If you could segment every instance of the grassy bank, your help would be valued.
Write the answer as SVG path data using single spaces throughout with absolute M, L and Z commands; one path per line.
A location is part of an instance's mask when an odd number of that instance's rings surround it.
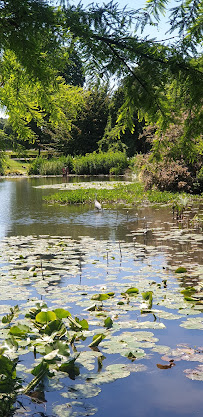
M 175 204 L 178 200 L 181 206 L 180 197 L 178 193 L 155 191 L 144 191 L 144 185 L 138 182 L 125 184 L 120 183 L 117 185 L 115 185 L 113 189 L 103 188 L 105 189 L 98 188 L 95 184 L 95 188 L 88 188 L 88 183 L 84 188 L 80 188 L 73 190 L 69 190 L 59 191 L 51 195 L 46 197 L 45 200 L 52 203 L 65 204 L 88 204 L 93 203 L 95 199 L 95 195 L 97 195 L 97 200 L 108 205 L 109 204 L 125 204 L 134 205 L 138 204 L 142 202 L 149 203 L 160 203 L 164 204 L 169 203 L 173 203 Z M 182 199 L 185 206 L 189 205 L 190 197 L 188 197 L 184 194 L 182 194 Z
M 9 155 L 5 154 L 3 161 L 2 168 L 3 169 L 2 172 L 3 175 L 27 175 L 29 168 L 30 164 L 26 161 L 27 160 L 23 161 L 16 159 L 10 157 Z

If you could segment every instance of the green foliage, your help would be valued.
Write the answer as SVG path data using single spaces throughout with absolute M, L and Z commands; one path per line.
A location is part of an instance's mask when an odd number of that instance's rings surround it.
M 91 299 L 94 300 L 99 301 L 103 301 L 108 299 L 111 297 L 107 294 L 96 294 L 92 296 Z
M 50 311 L 42 311 L 38 313 L 35 318 L 36 321 L 41 324 L 44 324 L 56 319 L 56 314 L 54 312 Z
M 104 321 L 104 326 L 108 329 L 112 327 L 113 323 L 112 319 L 109 317 L 107 317 Z
M 52 68 L 62 64 L 64 57 L 63 42 L 66 36 L 59 24 L 62 23 L 61 14 L 46 1 L 31 0 L 33 1 L 10 0 L 5 2 L 1 2 L 1 31 L 0 42 L 1 50 L 10 50 L 14 52 L 18 60 L 31 75 L 43 79 L 45 83 L 49 82 L 53 73 Z
M 105 174 L 109 174 L 112 167 L 113 168 L 118 168 L 120 174 L 122 174 L 124 170 L 128 165 L 127 157 L 125 153 L 121 152 L 112 152 L 102 153 L 104 152 L 97 153 L 93 152 L 92 154 L 88 154 L 82 157 L 78 157 L 74 158 L 73 165 L 73 171 L 77 174 L 88 174 L 92 175 Z
M 142 296 L 145 301 L 148 301 L 148 308 L 150 309 L 152 308 L 153 296 L 153 292 L 151 291 L 147 291 L 145 292 L 144 293 L 143 291 Z
M 79 109 L 82 105 L 83 101 L 83 91 L 78 87 L 70 86 L 66 85 L 61 77 L 53 76 L 53 78 L 45 88 L 42 80 L 33 80 L 17 60 L 15 54 L 11 51 L 6 50 L 0 61 L 1 69 L 2 85 L 0 93 L 0 100 L 6 107 L 10 117 L 9 121 L 13 129 L 21 140 L 27 140 L 34 141 L 36 138 L 36 133 L 31 128 L 33 122 L 37 128 L 44 129 L 50 128 L 57 129 L 59 122 L 68 132 L 71 128 L 72 122 L 75 118 Z
M 28 333 L 30 330 L 30 329 L 27 325 L 19 324 L 17 325 L 15 325 L 10 328 L 9 333 L 10 334 L 18 338 L 22 338 L 22 339 L 26 338 Z
M 16 376 L 16 367 L 18 360 L 16 359 L 11 359 L 4 355 L 0 353 L 0 417 L 12 417 L 16 409 L 15 405 L 16 401 L 17 395 L 21 387 L 21 383 L 20 379 Z
M 70 173 L 72 170 L 73 161 L 72 157 L 67 157 L 53 158 L 49 160 L 46 159 L 40 156 L 40 157 L 35 158 L 31 164 L 28 170 L 28 174 L 31 175 L 62 175 L 63 169 L 63 168 L 68 167 Z
M 19 313 L 19 309 L 18 305 L 15 306 L 10 308 L 10 313 L 9 313 L 5 316 L 3 316 L 2 321 L 2 323 L 6 323 L 10 324 L 16 314 L 17 315 Z
M 166 191 L 162 191 L 152 190 L 144 191 L 144 187 L 140 182 L 136 182 L 131 184 L 125 185 L 120 184 L 113 189 L 99 189 L 95 188 L 87 189 L 78 189 L 74 190 L 60 191 L 54 194 L 55 195 L 50 195 L 44 198 L 46 201 L 63 204 L 76 204 L 93 203 L 95 199 L 95 194 L 97 194 L 97 200 L 107 203 L 134 204 L 139 204 L 143 201 L 147 200 L 151 203 L 167 203 L 176 204 L 179 200 L 179 194 Z M 183 198 L 185 195 L 183 193 Z
M 63 72 L 65 63 L 69 63 L 69 76 L 71 76 L 73 59 L 70 55 L 79 53 L 79 59 L 86 63 L 86 72 L 98 78 L 113 76 L 122 79 L 126 98 L 120 108 L 118 123 L 132 131 L 134 127 L 134 117 L 135 109 L 139 109 L 139 120 L 144 116 L 149 122 L 155 122 L 164 127 L 179 113 L 185 110 L 193 112 L 192 123 L 189 114 L 184 124 L 185 132 L 190 133 L 192 126 L 198 125 L 198 131 L 202 130 L 201 114 L 202 104 L 202 67 L 201 58 L 197 48 L 202 42 L 202 0 L 185 0 L 172 9 L 169 17 L 171 34 L 178 29 L 181 37 L 168 44 L 142 35 L 142 31 L 148 26 L 159 24 L 160 15 L 171 2 L 164 0 L 150 0 L 146 8 L 133 11 L 124 9 L 120 11 L 118 3 L 111 2 L 102 6 L 91 4 L 85 9 L 81 3 L 75 6 L 64 1 L 61 8 L 53 7 L 46 1 L 28 0 L 23 2 L 10 0 L 1 4 L 1 30 L 0 43 L 4 56 L 1 61 L 1 101 L 8 109 L 13 127 L 17 130 L 20 137 L 33 139 L 34 137 L 28 126 L 33 117 L 38 126 L 44 126 L 43 122 L 47 118 L 54 129 L 58 128 L 59 119 L 64 121 L 64 96 L 68 113 L 75 100 L 74 94 L 67 99 L 67 90 L 56 78 L 57 74 Z M 70 128 L 70 122 L 75 116 L 75 110 L 69 115 L 68 131 Z M 79 107 L 81 99 L 76 103 Z
M 182 266 L 178 267 L 175 271 L 175 273 L 186 273 L 187 271 L 188 270 L 184 267 L 180 267 Z
M 91 348 L 97 347 L 100 343 L 105 337 L 105 335 L 103 334 L 97 334 L 93 336 L 93 340 L 92 341 L 89 345 L 90 349 Z
M 139 292 L 138 288 L 132 287 L 128 289 L 127 289 L 125 293 L 129 295 L 137 295 Z
M 66 333 L 66 327 L 62 321 L 61 319 L 51 319 L 53 320 L 49 322 L 44 329 L 43 332 L 49 336 L 52 336 L 52 338 L 59 338 L 63 337 Z M 48 312 L 50 313 L 52 312 Z M 49 315 L 50 318 L 50 314 Z
M 64 145 L 62 149 L 65 154 L 80 155 L 84 155 L 91 152 L 98 150 L 98 143 L 101 139 L 103 137 L 107 121 L 108 113 L 108 108 L 110 99 L 107 87 L 99 88 L 96 86 L 88 90 L 85 99 L 84 106 L 78 112 L 76 119 L 71 129 L 69 137 Z
M 79 375 L 80 374 L 79 367 L 75 365 L 75 362 L 76 358 L 74 358 L 67 362 L 62 364 L 59 366 L 59 370 L 68 374 L 70 379 L 75 380 L 75 377 Z
M 109 152 L 105 153 L 101 152 L 97 154 L 98 153 L 93 152 L 92 154 L 88 154 L 84 156 L 74 158 L 69 155 L 66 157 L 55 158 L 48 160 L 41 157 L 37 157 L 31 164 L 28 171 L 29 175 L 59 175 L 63 173 L 63 168 L 68 167 L 69 173 L 74 173 L 77 175 L 90 175 L 105 174 L 114 173 L 113 169 L 118 174 L 122 174 L 124 170 L 128 165 L 128 162 L 126 154 L 121 152 Z
M 62 318 L 66 318 L 72 314 L 67 310 L 60 308 L 58 308 L 54 310 L 55 315 L 56 313 L 57 318 L 62 319 Z

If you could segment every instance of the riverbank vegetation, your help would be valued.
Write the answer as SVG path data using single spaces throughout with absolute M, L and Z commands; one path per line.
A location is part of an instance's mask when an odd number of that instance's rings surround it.
M 139 168 L 140 178 L 144 183 L 146 189 L 156 188 L 165 191 L 185 191 L 191 193 L 201 193 L 203 189 L 202 156 L 203 152 L 202 125 L 202 107 L 203 87 L 202 56 L 200 49 L 202 42 L 202 8 L 201 1 L 186 1 L 172 9 L 167 1 L 148 1 L 145 9 L 133 10 L 120 10 L 118 3 L 110 2 L 102 8 L 98 5 L 91 5 L 86 8 L 81 4 L 74 6 L 62 2 L 61 7 L 51 6 L 47 2 L 25 1 L 21 6 L 10 0 L 2 6 L 2 36 L 0 41 L 2 50 L 1 63 L 1 84 L 0 101 L 9 116 L 9 120 L 0 120 L 0 146 L 1 152 L 7 149 L 26 151 L 35 148 L 40 158 L 45 150 L 48 156 L 48 161 L 36 160 L 28 172 L 43 175 L 59 175 L 64 167 L 61 158 L 69 158 L 68 161 L 64 159 L 69 171 L 78 174 L 121 174 L 126 166 L 126 157 L 130 158 L 129 163 L 132 169 L 131 157 L 135 160 L 135 169 Z M 142 31 L 157 25 L 168 8 L 171 35 L 179 34 L 163 41 L 144 36 Z M 118 162 L 112 161 L 112 152 L 123 152 L 122 161 L 120 153 Z M 2 152 L 1 154 L 0 172 L 5 173 Z M 50 158 L 57 155 L 61 155 L 57 162 Z M 104 161 L 103 154 L 108 152 L 108 161 Z M 10 10 L 13 16 L 10 23 Z
M 65 156 L 55 159 L 54 158 L 49 160 L 40 157 L 36 158 L 30 166 L 28 172 L 29 174 L 40 175 L 55 175 L 62 174 L 65 169 L 67 174 L 86 175 L 96 175 L 101 174 L 105 175 L 112 174 L 123 174 L 125 169 L 128 167 L 127 155 L 125 153 L 117 151 L 119 152 L 106 152 L 108 153 L 101 152 L 97 153 L 87 154 L 83 156 L 78 156 L 72 157 L 71 155 Z
M 54 194 L 50 194 L 44 198 L 45 201 L 54 204 L 66 205 L 67 204 L 85 204 L 93 206 L 96 198 L 100 203 L 103 210 L 109 207 L 114 208 L 124 207 L 127 209 L 134 206 L 136 207 L 154 205 L 163 205 L 167 204 L 171 206 L 171 212 L 173 213 L 173 217 L 179 220 L 185 219 L 187 210 L 188 210 L 195 205 L 200 205 L 203 197 L 196 195 L 189 195 L 186 193 L 178 193 L 166 191 L 152 190 L 145 190 L 144 186 L 141 182 L 109 181 L 107 182 L 103 181 L 101 182 L 98 181 L 94 182 L 68 183 L 67 182 L 52 186 L 42 186 L 42 188 L 53 188 L 54 190 L 58 189 Z M 197 224 L 201 225 L 203 220 L 200 216 L 197 220 Z

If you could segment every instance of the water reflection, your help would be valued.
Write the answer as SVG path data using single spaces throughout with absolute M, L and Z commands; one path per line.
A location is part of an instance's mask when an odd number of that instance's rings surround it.
M 15 201 L 15 197 L 16 191 L 15 184 L 11 183 L 13 182 L 0 181 L 0 238 L 6 236 L 10 226 L 12 214 L 12 209 L 13 201 Z
M 160 252 L 167 252 L 169 262 L 174 253 L 181 262 L 186 255 L 190 261 L 202 262 L 202 248 L 201 231 L 195 231 L 188 239 L 187 232 L 187 226 L 179 223 L 173 218 L 172 210 L 167 207 L 156 208 L 146 207 L 123 208 L 119 209 L 115 206 L 109 209 L 98 212 L 94 209 L 94 204 L 90 205 L 64 206 L 54 205 L 50 205 L 43 201 L 43 197 L 52 193 L 51 189 L 34 188 L 37 186 L 47 184 L 51 185 L 65 182 L 64 178 L 48 177 L 50 178 L 32 178 L 0 179 L 0 196 L 1 200 L 0 211 L 0 237 L 15 235 L 49 235 L 70 236 L 74 239 L 78 239 L 81 235 L 88 236 L 98 239 L 105 239 L 131 242 L 133 241 L 148 247 L 152 245 L 159 248 Z M 70 177 L 68 181 L 86 181 L 92 178 Z M 200 239 L 196 238 L 199 233 Z M 104 181 L 108 180 L 105 176 Z M 170 234 L 173 230 L 173 236 Z

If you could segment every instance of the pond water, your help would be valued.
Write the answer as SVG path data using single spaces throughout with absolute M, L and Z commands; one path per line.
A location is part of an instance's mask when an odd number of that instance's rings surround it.
M 1 178 L 0 183 L 0 239 L 1 243 L 0 320 L 17 304 L 20 309 L 20 316 L 13 319 L 15 323 L 25 323 L 25 314 L 39 302 L 47 304 L 49 310 L 61 308 L 69 310 L 72 315 L 88 321 L 90 328 L 74 339 L 74 349 L 81 355 L 75 360 L 80 372 L 71 379 L 61 371 L 43 381 L 43 388 L 33 390 L 31 395 L 20 395 L 15 403 L 16 409 L 14 416 L 39 416 L 50 417 L 83 416 L 110 417 L 114 414 L 118 417 L 193 417 L 202 415 L 203 403 L 203 341 L 202 337 L 203 323 L 202 319 L 203 303 L 203 237 L 201 228 L 191 220 L 198 213 L 203 213 L 203 207 L 189 209 L 183 222 L 174 219 L 171 207 L 150 207 L 146 205 L 130 207 L 113 206 L 97 212 L 92 205 L 64 206 L 47 204 L 42 198 L 54 190 L 40 186 L 64 183 L 64 178 Z M 34 358 L 32 343 L 24 339 L 19 342 L 18 350 L 13 356 L 19 355 L 20 361 L 17 366 L 17 372 L 22 379 L 31 382 L 30 370 L 41 361 L 44 354 L 46 341 L 40 342 Z M 106 335 L 96 349 L 89 348 L 93 334 L 102 334 Z M 196 289 L 190 302 L 181 291 L 192 287 Z M 0 330 L 2 344 L 8 332 L 6 325 L 2 323 Z M 127 289 L 136 287 L 140 293 L 128 294 Z M 113 320 L 109 327 L 104 325 L 104 320 L 109 317 Z M 94 294 L 113 294 L 101 300 Z M 178 267 L 185 267 L 182 273 L 176 272 Z M 83 179 L 70 178 L 71 182 Z

